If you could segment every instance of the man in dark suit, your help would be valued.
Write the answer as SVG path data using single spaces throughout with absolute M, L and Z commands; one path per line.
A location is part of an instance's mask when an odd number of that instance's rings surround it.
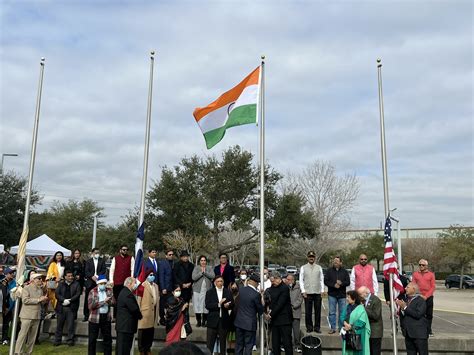
M 127 277 L 124 282 L 124 287 L 121 291 L 118 298 L 117 303 L 116 334 L 117 332 L 116 343 L 116 355 L 129 355 L 133 344 L 133 339 L 134 335 L 137 331 L 138 325 L 138 320 L 143 318 L 140 311 L 139 306 L 135 297 L 132 292 L 139 285 L 134 277 Z
M 397 299 L 396 302 L 400 309 L 401 324 L 402 332 L 405 337 L 405 340 L 407 355 L 428 355 L 428 322 L 425 317 L 426 307 L 426 302 L 424 298 L 419 295 L 418 287 L 415 283 L 410 282 L 405 289 L 406 293 L 406 301 Z
M 257 328 L 257 314 L 261 315 L 263 312 L 264 299 L 262 294 L 256 289 L 260 281 L 260 277 L 257 273 L 253 273 L 248 280 L 248 286 L 239 289 L 239 304 L 234 323 L 236 330 L 236 344 L 235 353 L 238 355 L 251 355 L 252 351 L 254 335 Z
M 178 284 L 181 288 L 181 297 L 185 302 L 189 302 L 192 297 L 192 285 L 193 281 L 192 278 L 192 274 L 194 266 L 189 260 L 189 254 L 186 250 L 182 250 L 180 254 L 180 261 L 174 264 L 173 271 L 173 276 L 175 284 Z
M 144 264 L 145 270 L 152 270 L 154 275 L 158 275 L 158 263 L 156 259 L 156 256 L 157 252 L 156 248 L 149 248 L 148 251 L 148 259 L 147 257 L 144 261 Z
M 56 306 L 57 322 L 55 337 L 54 346 L 60 345 L 62 340 L 62 333 L 65 322 L 68 332 L 67 343 L 70 347 L 74 345 L 75 327 L 75 321 L 77 317 L 77 313 L 79 306 L 80 298 L 82 291 L 80 283 L 74 280 L 74 272 L 71 270 L 65 270 L 65 280 L 60 282 L 55 292 L 57 302 Z
M 285 350 L 285 355 L 293 355 L 292 338 L 292 313 L 290 291 L 287 285 L 283 283 L 280 273 L 276 271 L 272 273 L 270 278 L 272 285 L 267 291 L 270 298 L 269 310 L 267 316 L 270 320 L 272 347 L 272 353 L 276 355 L 281 355 L 281 345 L 282 343 Z
M 86 261 L 84 274 L 85 284 L 84 310 L 83 308 L 84 317 L 83 321 L 87 323 L 89 316 L 88 301 L 88 297 L 89 293 L 92 289 L 96 287 L 96 282 L 98 278 L 98 275 L 105 275 L 107 270 L 104 258 L 100 258 L 100 250 L 97 248 L 93 248 L 91 254 L 92 257 Z
M 169 294 L 171 294 L 174 285 L 173 280 L 173 271 L 174 257 L 174 253 L 172 249 L 168 249 L 165 253 L 165 260 L 160 260 L 158 267 L 158 285 L 160 290 L 159 311 L 160 320 L 159 322 L 161 325 L 165 325 L 165 314 L 166 300 Z
M 371 331 L 370 336 L 370 355 L 381 355 L 381 346 L 383 335 L 382 303 L 380 299 L 375 295 L 371 293 L 368 287 L 362 286 L 357 290 L 358 294 L 364 301 L 365 309 L 369 319 Z
M 214 279 L 214 283 L 215 287 L 208 290 L 205 297 L 205 307 L 208 309 L 209 313 L 207 317 L 207 347 L 212 354 L 217 337 L 219 335 L 220 347 L 220 355 L 226 355 L 226 339 L 228 330 L 231 326 L 230 321 L 229 310 L 233 308 L 234 304 L 234 300 L 231 291 L 223 286 L 224 281 L 222 276 L 216 276 Z
M 226 288 L 228 287 L 230 283 L 235 282 L 235 274 L 234 267 L 229 264 L 228 259 L 228 255 L 225 253 L 220 253 L 219 257 L 220 261 L 219 265 L 215 266 L 214 270 L 215 276 L 219 275 L 223 276 L 224 280 L 224 287 Z

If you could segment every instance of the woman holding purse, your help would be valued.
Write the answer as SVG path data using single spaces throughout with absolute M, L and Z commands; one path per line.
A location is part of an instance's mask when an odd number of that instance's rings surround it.
M 64 254 L 60 251 L 57 251 L 54 255 L 52 260 L 48 268 L 46 279 L 47 283 L 48 294 L 47 295 L 53 310 L 56 308 L 56 302 L 55 290 L 57 287 L 59 282 L 63 277 L 65 266 Z
M 347 292 L 347 306 L 341 315 L 341 323 L 345 325 L 341 328 L 342 344 L 342 355 L 370 355 L 370 349 L 369 341 L 370 337 L 370 325 L 366 311 L 357 292 L 353 290 Z M 356 343 L 350 341 L 348 337 L 357 338 L 357 341 L 360 345 L 360 350 L 356 350 L 351 348 L 349 343 Z

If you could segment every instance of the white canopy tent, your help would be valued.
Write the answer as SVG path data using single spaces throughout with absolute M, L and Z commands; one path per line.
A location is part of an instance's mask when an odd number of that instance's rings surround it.
M 63 247 L 57 243 L 55 241 L 45 234 L 44 234 L 26 243 L 26 256 L 52 256 L 58 251 L 62 251 L 65 257 L 66 257 L 71 255 L 71 251 Z M 12 254 L 18 254 L 19 245 L 11 247 L 10 252 Z

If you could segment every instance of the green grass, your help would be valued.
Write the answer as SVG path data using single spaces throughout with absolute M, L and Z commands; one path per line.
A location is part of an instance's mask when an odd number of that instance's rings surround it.
M 62 345 L 55 348 L 52 343 L 45 339 L 40 345 L 35 345 L 33 352 L 34 355 L 54 355 L 58 354 L 77 355 L 82 355 L 87 354 L 87 345 L 78 344 L 72 347 L 66 345 Z M 0 345 L 0 354 L 9 354 L 9 347 Z M 158 350 L 152 350 L 152 355 L 158 354 Z M 140 354 L 136 348 L 135 354 Z

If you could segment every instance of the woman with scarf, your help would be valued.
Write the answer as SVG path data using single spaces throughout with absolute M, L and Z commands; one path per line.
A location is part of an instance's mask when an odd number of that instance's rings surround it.
M 205 306 L 205 301 L 206 293 L 212 286 L 212 281 L 214 278 L 215 274 L 212 267 L 207 265 L 207 258 L 203 255 L 201 255 L 198 260 L 199 260 L 199 264 L 195 266 L 192 273 L 193 285 L 193 306 L 197 321 L 196 327 L 206 327 L 206 324 L 208 311 Z
M 57 288 L 59 281 L 63 279 L 64 272 L 65 268 L 65 264 L 64 255 L 61 251 L 57 251 L 54 256 L 48 268 L 46 279 L 47 283 L 48 293 L 47 295 L 53 310 L 56 309 L 56 304 L 57 302 L 55 294 L 55 289 Z
M 146 279 L 139 287 L 137 291 L 138 298 L 137 299 L 143 318 L 138 321 L 138 348 L 141 355 L 151 355 L 151 349 L 154 337 L 154 330 L 156 323 L 156 306 L 159 300 L 159 290 L 157 285 L 155 282 L 155 275 L 152 268 L 145 273 Z
M 174 289 L 172 293 L 168 298 L 165 313 L 166 341 L 166 345 L 177 342 L 181 339 L 181 330 L 185 322 L 188 307 L 188 303 L 184 301 L 181 297 L 181 288 L 178 284 Z
M 341 331 L 342 339 L 342 355 L 370 355 L 370 349 L 369 341 L 370 337 L 370 325 L 367 314 L 359 296 L 355 289 L 347 292 L 347 308 L 341 312 L 340 321 L 344 326 Z M 352 329 L 356 333 L 354 334 L 360 335 L 361 346 L 362 350 L 358 351 L 346 349 L 346 340 L 345 334 Z

